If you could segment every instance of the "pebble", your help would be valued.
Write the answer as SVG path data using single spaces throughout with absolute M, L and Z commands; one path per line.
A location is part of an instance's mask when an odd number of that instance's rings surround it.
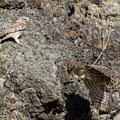
M 78 35 L 76 31 L 71 30 L 70 32 L 69 30 L 69 34 L 72 39 L 77 39 L 78 37 Z
M 42 3 L 41 0 L 35 0 L 35 4 L 38 9 L 41 8 Z

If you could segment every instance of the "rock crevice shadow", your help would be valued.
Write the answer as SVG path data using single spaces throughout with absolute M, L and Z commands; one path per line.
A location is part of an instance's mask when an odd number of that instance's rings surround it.
M 67 96 L 66 94 L 67 97 L 66 102 L 66 109 L 67 113 L 65 117 L 65 120 L 92 120 L 92 116 L 90 110 L 90 102 L 77 94 L 75 95 L 76 94 L 72 94 Z

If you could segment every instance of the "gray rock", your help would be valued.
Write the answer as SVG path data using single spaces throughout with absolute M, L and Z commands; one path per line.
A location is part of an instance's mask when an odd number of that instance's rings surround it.
M 115 120 L 119 120 L 120 118 L 120 114 L 118 114 L 112 119 Z
M 96 59 L 100 53 L 104 46 L 108 37 L 108 33 L 112 31 L 110 38 L 110 42 L 107 48 L 104 52 L 101 58 L 99 59 L 98 64 L 103 64 L 107 67 L 114 70 L 117 75 L 119 72 L 119 64 L 120 50 L 119 41 L 120 35 L 119 8 L 119 4 L 115 3 L 103 4 L 100 6 L 93 4 L 87 0 L 83 1 L 79 0 L 65 0 L 67 1 L 59 0 L 45 0 L 41 0 L 41 8 L 37 7 L 34 0 L 10 0 L 6 5 L 2 6 L 0 4 L 0 33 L 9 26 L 17 19 L 21 16 L 26 16 L 30 18 L 30 22 L 27 28 L 24 32 L 19 39 L 21 40 L 22 46 L 20 46 L 11 39 L 6 40 L 1 44 L 0 53 L 0 112 L 0 118 L 3 120 L 9 120 L 9 118 L 21 120 L 56 120 L 60 119 L 73 120 L 92 120 L 92 118 L 101 118 L 101 120 L 110 120 L 120 110 L 119 106 L 114 109 L 111 113 L 98 113 L 100 112 L 94 114 L 95 106 L 92 105 L 89 95 L 89 91 L 86 87 L 82 81 L 78 81 L 73 78 L 72 74 L 72 70 L 76 65 L 83 66 L 87 64 L 92 64 Z M 76 41 L 68 34 L 71 30 L 76 32 L 77 36 Z M 118 94 L 113 93 L 114 101 L 119 99 Z M 68 64 L 65 62 L 69 60 L 74 61 L 73 64 Z M 15 116 L 15 118 L 11 117 Z

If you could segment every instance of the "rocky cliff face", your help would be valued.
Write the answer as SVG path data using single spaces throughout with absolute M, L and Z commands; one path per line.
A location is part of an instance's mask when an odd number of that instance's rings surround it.
M 85 85 L 81 82 L 75 80 L 72 75 L 71 72 L 75 65 L 83 66 L 87 64 L 92 64 L 96 59 L 100 53 L 104 46 L 109 36 L 110 41 L 107 47 L 99 60 L 97 64 L 104 65 L 110 69 L 114 70 L 115 74 L 119 74 L 120 70 L 120 44 L 120 6 L 119 1 L 102 1 L 72 0 L 4 0 L 0 0 L 0 33 L 9 26 L 21 16 L 26 16 L 30 18 L 30 22 L 26 29 L 21 36 L 20 41 L 23 45 L 21 46 L 15 43 L 13 39 L 9 39 L 3 42 L 0 47 L 0 117 L 1 120 L 96 120 L 119 120 L 120 112 L 120 104 L 119 91 L 113 92 L 113 98 L 117 101 L 115 107 L 114 105 L 110 112 L 102 113 L 104 112 L 97 112 L 89 97 L 89 92 Z

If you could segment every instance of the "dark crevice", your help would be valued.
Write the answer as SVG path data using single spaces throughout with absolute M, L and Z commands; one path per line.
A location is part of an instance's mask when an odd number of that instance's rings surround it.
M 25 3 L 23 2 L 18 3 L 16 2 L 11 2 L 7 5 L 3 6 L 1 6 L 1 8 L 9 10 L 14 10 L 12 9 L 16 10 L 23 9 L 25 7 Z
M 90 111 L 90 102 L 86 99 L 83 98 L 77 94 L 78 95 L 72 94 L 70 95 L 66 95 L 67 98 L 66 103 L 66 109 L 67 113 L 65 117 L 65 120 L 92 120 L 92 117 Z
M 46 110 L 43 112 L 48 113 L 50 113 L 52 110 L 52 112 L 55 116 L 56 113 L 61 113 L 63 110 L 63 106 L 58 102 L 60 101 L 56 100 L 51 102 L 50 102 L 43 105 L 43 108 Z
M 73 15 L 75 11 L 75 10 L 74 6 L 69 6 L 70 13 L 69 11 L 68 15 L 69 17 Z

